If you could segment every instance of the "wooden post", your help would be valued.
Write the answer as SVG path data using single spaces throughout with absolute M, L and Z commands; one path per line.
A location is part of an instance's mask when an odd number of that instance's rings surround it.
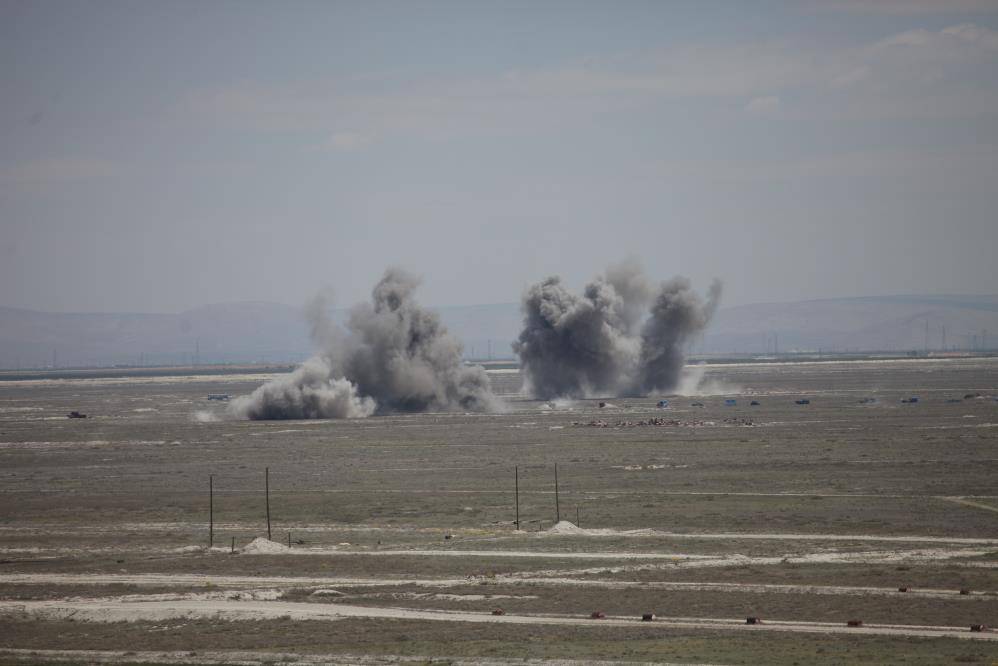
M 581 510 L 579 506 L 577 506 L 577 521 L 576 525 L 577 527 L 581 527 Z
M 291 533 L 289 530 L 288 535 L 288 548 L 291 549 L 292 541 Z
M 518 491 L 518 466 L 515 466 L 515 497 L 516 517 L 515 522 L 516 530 L 520 530 L 519 502 Z
M 269 466 L 265 470 L 265 484 L 266 506 L 266 512 L 268 536 L 268 540 L 272 539 L 271 530 L 270 510 L 269 499 Z
M 556 512 L 556 523 L 561 522 L 560 515 L 560 495 L 559 490 L 558 471 L 557 462 L 554 466 L 555 482 Z
M 213 475 L 209 475 L 209 549 L 213 548 Z
M 234 545 L 235 539 L 236 538 L 232 537 L 231 542 L 231 547 L 230 554 L 234 554 L 235 553 L 235 549 Z

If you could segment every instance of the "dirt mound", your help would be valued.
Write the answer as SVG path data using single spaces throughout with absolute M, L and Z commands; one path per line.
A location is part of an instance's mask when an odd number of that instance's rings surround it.
M 260 537 L 255 539 L 241 551 L 246 554 L 284 554 L 290 551 L 288 547 L 282 544 Z
M 562 520 L 548 530 L 549 533 L 562 534 L 569 534 L 580 533 L 582 532 L 581 528 L 570 522 Z

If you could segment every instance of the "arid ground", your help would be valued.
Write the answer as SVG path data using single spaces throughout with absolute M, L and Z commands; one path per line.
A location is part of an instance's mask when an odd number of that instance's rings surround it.
M 506 414 L 443 413 L 381 416 L 360 420 L 255 422 L 235 420 L 208 393 L 243 394 L 268 377 L 246 374 L 15 380 L 0 381 L 0 663 L 518 663 L 531 659 L 729 664 L 997 663 L 998 580 L 998 359 L 916 360 L 712 365 L 701 378 L 702 395 L 548 403 L 522 399 L 516 370 L 493 371 L 493 386 L 508 398 Z M 265 482 L 269 467 L 269 543 Z M 209 476 L 214 532 L 209 531 Z M 67 419 L 73 409 L 89 417 Z

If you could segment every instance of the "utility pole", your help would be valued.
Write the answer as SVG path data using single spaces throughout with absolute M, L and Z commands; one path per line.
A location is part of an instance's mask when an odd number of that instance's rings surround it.
M 554 466 L 555 486 L 556 510 L 556 525 L 560 520 L 560 509 L 559 490 L 558 477 L 557 462 Z
M 213 548 L 213 475 L 209 475 L 209 549 Z
M 270 516 L 269 493 L 269 466 L 265 470 L 265 484 L 266 506 L 266 512 L 268 536 L 268 540 L 271 540 L 271 521 Z

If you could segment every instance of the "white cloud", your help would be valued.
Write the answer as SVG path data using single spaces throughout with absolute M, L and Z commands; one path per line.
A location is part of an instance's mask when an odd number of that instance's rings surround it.
M 326 148 L 336 151 L 350 151 L 355 150 L 371 142 L 372 136 L 358 132 L 336 132 L 330 136 L 328 140 L 325 144 Z
M 745 108 L 746 111 L 754 115 L 761 116 L 772 116 L 777 114 L 781 108 L 781 101 L 779 97 L 775 96 L 765 96 L 763 97 L 756 97 L 749 101 Z
M 870 14 L 895 15 L 945 14 L 968 13 L 998 13 L 998 4 L 991 0 L 818 0 L 811 5 L 817 9 Z
M 327 137 L 321 145 L 328 150 L 356 150 L 377 138 L 380 142 L 399 134 L 446 137 L 469 133 L 519 133 L 580 122 L 620 112 L 666 105 L 677 99 L 695 100 L 719 108 L 732 108 L 732 103 L 717 104 L 717 100 L 750 99 L 744 110 L 755 114 L 790 113 L 781 103 L 793 95 L 804 101 L 794 105 L 793 113 L 862 118 L 961 117 L 998 112 L 998 91 L 981 85 L 979 65 L 998 67 L 998 31 L 966 22 L 939 30 L 914 29 L 862 45 L 818 46 L 812 43 L 774 42 L 676 46 L 650 51 L 633 52 L 512 71 L 489 77 L 455 80 L 402 79 L 382 82 L 375 93 L 358 78 L 306 82 L 283 86 L 241 85 L 192 93 L 180 106 L 181 116 L 228 127 L 275 132 L 313 130 Z
M 840 74 L 834 75 L 831 82 L 832 86 L 838 88 L 847 88 L 867 80 L 871 76 L 872 70 L 868 65 L 859 65 Z

